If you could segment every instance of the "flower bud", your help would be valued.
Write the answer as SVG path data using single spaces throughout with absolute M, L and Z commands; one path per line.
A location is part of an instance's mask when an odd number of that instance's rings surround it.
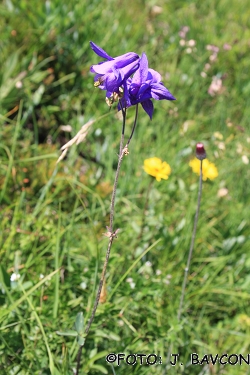
M 197 159 L 202 160 L 206 158 L 206 153 L 203 143 L 197 143 L 196 148 L 196 155 Z

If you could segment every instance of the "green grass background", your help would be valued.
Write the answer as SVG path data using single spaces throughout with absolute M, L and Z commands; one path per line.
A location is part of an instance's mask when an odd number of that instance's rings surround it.
M 83 351 L 81 374 L 181 374 L 250 374 L 249 366 L 190 365 L 190 354 L 250 354 L 250 281 L 249 188 L 250 128 L 249 77 L 250 55 L 250 9 L 248 0 L 190 1 L 154 1 L 74 0 L 63 1 L 7 0 L 0 2 L 0 182 L 1 186 L 0 197 L 0 373 L 9 375 L 44 374 L 74 374 L 78 345 L 75 338 L 56 334 L 72 329 L 77 313 L 82 311 L 87 321 L 93 303 L 108 240 L 103 235 L 109 219 L 110 197 L 117 160 L 121 122 L 114 107 L 109 113 L 104 92 L 93 87 L 93 75 L 88 71 L 91 65 L 100 61 L 89 47 L 89 40 L 93 41 L 114 57 L 132 50 L 139 54 L 146 52 L 150 67 L 160 72 L 164 83 L 176 98 L 175 102 L 155 102 L 155 112 L 151 122 L 140 106 L 138 125 L 129 150 L 130 154 L 124 159 L 117 191 L 115 228 L 121 228 L 118 239 L 114 242 L 107 274 L 106 302 L 100 305 Z M 219 172 L 217 179 L 204 183 L 199 223 L 181 322 L 177 322 L 177 312 L 196 208 L 198 181 L 188 164 L 194 154 L 197 141 L 205 144 L 209 160 L 215 164 Z M 152 366 L 114 366 L 114 372 L 104 357 L 111 352 L 159 354 L 164 364 Z M 172 172 L 168 180 L 154 183 L 150 192 L 148 208 L 143 219 L 146 194 L 151 179 L 142 169 L 144 159 L 157 156 L 171 165 Z M 88 120 L 95 120 L 84 143 L 72 147 L 66 159 L 56 167 L 61 148 Z M 181 364 L 165 369 L 169 347 L 180 356 Z M 223 90 L 212 96 L 207 92 L 214 76 L 222 78 Z M 195 47 L 181 46 L 179 33 L 183 26 L 190 27 L 184 41 L 195 40 Z M 130 133 L 134 116 L 134 107 L 128 110 L 126 136 Z M 207 45 L 220 47 L 216 60 L 212 63 Z M 20 272 L 19 282 L 9 282 L 12 272 Z M 218 197 L 220 188 L 229 189 L 226 196 Z M 59 126 L 71 124 L 71 133 L 66 132 Z M 127 278 L 132 278 L 135 285 L 133 289 Z M 138 239 L 144 221 L 143 237 Z M 227 43 L 232 49 L 224 49 Z

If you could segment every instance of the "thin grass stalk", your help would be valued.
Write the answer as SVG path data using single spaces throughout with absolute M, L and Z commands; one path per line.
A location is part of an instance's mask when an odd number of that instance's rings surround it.
M 146 218 L 146 212 L 148 208 L 149 202 L 149 195 L 152 188 L 154 182 L 154 178 L 151 178 L 151 180 L 147 188 L 145 202 L 142 215 L 142 222 L 140 232 L 137 238 L 138 243 L 142 238 L 144 230 Z
M 194 221 L 194 225 L 191 242 L 189 252 L 187 264 L 185 270 L 180 301 L 178 313 L 177 317 L 178 321 L 179 322 L 181 318 L 183 305 L 185 294 L 186 287 L 187 283 L 187 279 L 189 271 L 191 261 L 194 247 L 194 244 L 196 236 L 198 219 L 199 215 L 201 198 L 202 194 L 202 160 L 200 160 L 200 169 L 199 184 L 198 199 L 195 217 Z
M 199 183 L 198 198 L 196 210 L 192 235 L 191 242 L 189 250 L 188 258 L 183 281 L 181 294 L 178 312 L 177 317 L 178 322 L 180 322 L 183 306 L 186 288 L 188 275 L 191 261 L 194 247 L 195 240 L 196 236 L 198 219 L 199 215 L 200 207 L 202 192 L 202 159 L 200 159 L 200 170 Z M 164 375 L 167 373 L 167 364 L 170 363 L 170 358 L 172 350 L 172 344 L 171 342 L 169 349 L 168 348 L 167 362 L 166 366 L 164 370 Z

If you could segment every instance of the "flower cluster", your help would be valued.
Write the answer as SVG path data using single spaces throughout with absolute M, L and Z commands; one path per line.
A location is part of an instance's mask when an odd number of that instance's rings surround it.
M 148 68 L 148 61 L 145 53 L 142 54 L 141 59 L 135 52 L 130 52 L 114 58 L 110 56 L 101 48 L 91 41 L 90 45 L 93 51 L 99 56 L 106 60 L 91 66 L 90 71 L 96 74 L 94 80 L 95 81 L 94 86 L 106 91 L 106 101 L 110 107 L 115 101 L 120 100 L 118 107 L 119 110 L 141 103 L 142 106 L 151 119 L 153 114 L 154 107 L 150 99 L 163 100 L 175 100 L 175 98 L 166 88 L 161 81 L 161 75 L 153 69 Z
M 147 159 L 144 160 L 144 171 L 148 174 L 156 178 L 157 181 L 161 181 L 161 179 L 168 179 L 168 178 L 171 173 L 171 168 L 167 162 L 163 161 L 160 158 L 154 157 Z

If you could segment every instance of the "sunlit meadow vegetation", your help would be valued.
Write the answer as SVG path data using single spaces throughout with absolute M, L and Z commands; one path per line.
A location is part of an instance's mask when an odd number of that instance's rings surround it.
M 118 186 L 114 224 L 120 231 L 113 245 L 105 285 L 95 319 L 83 350 L 81 374 L 249 374 L 249 365 L 191 364 L 191 353 L 220 355 L 237 353 L 246 356 L 250 351 L 250 228 L 249 224 L 250 94 L 249 70 L 250 64 L 250 9 L 248 0 L 192 1 L 156 1 L 72 0 L 64 1 L 6 0 L 0 2 L 0 158 L 0 228 L 1 243 L 0 254 L 0 374 L 17 375 L 74 374 L 78 347 L 75 337 L 61 335 L 73 328 L 77 313 L 82 312 L 86 323 L 93 304 L 108 240 L 103 234 L 109 221 L 110 198 L 116 167 L 122 121 L 114 106 L 110 111 L 105 101 L 105 93 L 93 86 L 93 76 L 89 71 L 90 66 L 100 61 L 88 45 L 91 39 L 114 57 L 130 51 L 147 53 L 151 68 L 161 72 L 163 83 L 178 100 L 156 102 L 152 122 L 140 106 L 138 124 L 127 156 L 123 162 Z M 218 169 L 218 177 L 204 181 L 199 221 L 181 320 L 177 319 L 182 283 L 190 244 L 197 199 L 198 177 L 188 164 L 195 156 L 195 144 L 202 141 L 206 148 L 208 159 Z M 162 364 L 129 366 L 124 362 L 112 369 L 104 358 L 111 353 L 155 353 L 162 358 Z M 169 179 L 158 181 L 143 170 L 144 159 L 159 158 L 171 165 Z M 61 149 L 90 119 L 94 121 L 84 142 L 71 147 L 65 159 L 56 165 Z M 181 356 L 176 366 L 170 366 L 168 359 L 169 348 Z M 130 134 L 134 116 L 134 107 L 128 109 L 126 136 Z

